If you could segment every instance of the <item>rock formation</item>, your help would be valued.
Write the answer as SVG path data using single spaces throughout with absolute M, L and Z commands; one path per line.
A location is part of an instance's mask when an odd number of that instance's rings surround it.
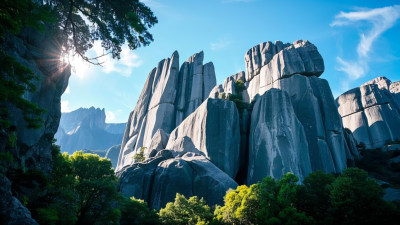
M 179 53 L 175 51 L 171 57 L 160 61 L 157 67 L 152 70 L 149 75 L 134 111 L 130 115 L 123 139 L 118 164 L 116 170 L 120 170 L 125 166 L 131 165 L 133 157 L 141 147 L 149 148 L 151 144 L 153 136 L 160 129 L 167 133 L 169 133 L 197 108 L 208 96 L 211 89 L 215 86 L 216 82 L 214 67 L 212 63 L 203 64 L 204 53 L 200 52 L 192 56 L 179 68 Z
M 55 137 L 57 140 L 56 144 L 60 145 L 61 151 L 70 153 L 71 155 L 74 151 L 87 149 L 88 150 L 104 150 L 104 151 L 113 146 L 121 143 L 126 124 L 124 123 L 115 124 L 111 123 L 105 123 L 106 116 L 104 109 L 92 108 L 80 108 L 74 111 L 62 114 L 59 127 Z
M 34 225 L 38 224 L 31 216 L 30 212 L 17 198 L 12 195 L 11 182 L 4 175 L 0 174 L 0 200 L 1 198 L 0 205 L 0 224 L 19 225 L 19 224 Z
M 38 80 L 31 80 L 36 87 L 36 91 L 32 92 L 27 91 L 23 94 L 23 98 L 30 102 L 35 104 L 44 111 L 40 116 L 44 124 L 39 129 L 32 129 L 28 128 L 22 111 L 18 108 L 8 102 L 3 103 L 12 117 L 11 126 L 16 132 L 16 143 L 12 146 L 5 146 L 9 138 L 7 133 L 3 131 L 0 132 L 0 153 L 10 152 L 13 157 L 13 165 L 17 165 L 21 169 L 36 169 L 48 174 L 50 172 L 52 163 L 52 151 L 51 149 L 53 137 L 57 130 L 61 113 L 61 107 L 60 102 L 62 93 L 66 89 L 71 72 L 70 65 L 60 61 L 61 50 L 59 43 L 55 40 L 52 32 L 40 32 L 32 28 L 25 28 L 17 35 L 7 35 L 6 42 L 1 48 L 9 55 L 13 57 L 22 65 L 28 68 L 37 76 Z M 0 216 L 1 224 L 38 224 L 31 217 L 30 213 L 20 201 L 12 195 L 10 182 L 6 177 L 0 176 Z M 12 165 L 8 172 L 12 174 L 14 169 Z M 0 76 L 8 76 L 4 74 Z
M 214 88 L 209 97 L 223 97 L 225 92 L 236 94 L 228 84 L 236 77 L 245 82 L 246 89 L 240 94 L 244 102 L 257 104 L 258 99 L 273 88 L 285 91 L 290 97 L 294 113 L 304 131 L 311 165 L 311 171 L 322 170 L 326 172 L 341 172 L 346 166 L 347 161 L 352 161 L 358 154 L 353 144 L 346 141 L 345 134 L 329 85 L 326 80 L 318 78 L 324 72 L 324 65 L 323 60 L 316 47 L 309 42 L 300 40 L 290 44 L 284 44 L 278 41 L 274 43 L 266 42 L 251 48 L 245 55 L 246 69 L 245 77 L 234 75 L 230 77 L 221 85 Z M 271 143 L 265 143 L 255 149 L 250 147 L 250 164 L 252 160 L 251 156 L 259 154 L 260 147 L 264 146 L 265 155 L 272 154 L 270 151 Z M 251 170 L 253 165 L 249 165 L 248 180 L 254 182 L 260 179 L 250 177 L 257 172 Z M 271 173 L 263 174 L 278 178 L 284 174 L 285 170 L 281 170 L 280 175 Z M 264 107 L 269 110 L 275 107 L 281 107 L 278 102 Z M 252 114 L 250 119 L 252 125 L 257 126 L 253 119 L 260 120 Z M 297 174 L 301 177 L 306 176 L 310 170 L 303 170 L 302 174 Z M 295 151 L 301 151 L 303 145 L 296 145 Z M 250 140 L 250 146 L 254 145 L 259 140 Z M 266 157 L 263 163 L 267 164 L 270 158 Z M 255 128 L 251 126 L 250 139 L 252 138 L 251 133 Z M 300 128 L 291 127 L 295 130 Z M 297 171 L 290 171 L 296 174 Z M 262 114 L 267 113 L 263 110 Z
M 336 101 L 338 109 L 343 121 L 343 126 L 351 131 L 359 144 L 362 142 L 366 148 L 377 148 L 382 146 L 391 141 L 400 140 L 400 101 L 399 96 L 400 86 L 399 82 L 393 83 L 388 79 L 384 77 L 378 77 L 364 84 L 357 88 L 352 89 L 344 93 L 337 98 Z
M 200 152 L 215 165 L 231 177 L 234 178 L 238 171 L 240 163 L 239 155 L 240 147 L 240 139 L 239 116 L 236 108 L 234 102 L 218 99 L 207 99 L 201 106 L 181 123 L 178 127 L 171 132 L 166 149 L 170 149 L 178 151 L 195 152 Z M 192 143 L 191 149 L 184 143 L 188 141 Z
M 125 167 L 120 173 L 119 187 L 122 194 L 126 196 L 133 196 L 139 199 L 143 199 L 148 203 L 151 208 L 158 209 L 165 207 L 166 203 L 173 201 L 176 193 L 184 194 L 186 197 L 195 196 L 203 197 L 209 205 L 222 204 L 224 195 L 229 188 L 237 188 L 236 182 L 203 156 L 192 152 L 188 152 L 175 158 L 176 152 L 168 150 L 162 150 L 155 156 L 143 162 L 134 164 L 130 167 Z
M 255 103 L 251 118 L 251 122 L 249 156 L 248 183 L 251 184 L 259 181 L 268 176 L 279 178 L 284 174 L 290 172 L 301 178 L 311 172 L 311 165 L 308 146 L 303 126 L 297 118 L 292 105 L 291 100 L 287 92 L 277 89 L 271 89 L 261 96 L 259 100 Z
M 330 88 L 326 80 L 318 78 L 324 71 L 323 59 L 314 45 L 307 41 L 297 41 L 291 44 L 265 42 L 252 48 L 245 54 L 246 72 L 240 72 L 226 78 L 222 84 L 215 86 L 215 75 L 211 64 L 202 65 L 202 53 L 195 54 L 177 70 L 178 54 L 174 53 L 171 58 L 161 61 L 157 67 L 151 71 L 136 107 L 130 116 L 122 145 L 117 168 L 117 174 L 120 178 L 119 188 L 125 196 L 132 196 L 146 200 L 152 208 L 158 209 L 174 199 L 175 193 L 179 192 L 186 196 L 197 195 L 206 199 L 209 204 L 220 202 L 227 189 L 245 183 L 249 185 L 259 181 L 266 176 L 279 178 L 289 171 L 302 179 L 312 171 L 341 172 L 358 154 L 355 141 L 351 133 L 343 128 Z M 145 162 L 133 162 L 133 157 L 140 149 L 144 151 Z
M 68 84 L 68 80 L 71 73 L 70 66 L 64 63 L 59 60 L 61 48 L 49 32 L 42 33 L 31 28 L 26 28 L 19 34 L 14 36 L 10 36 L 5 48 L 8 54 L 14 57 L 17 61 L 31 70 L 37 75 L 39 79 L 32 81 L 37 88 L 36 92 L 26 92 L 23 97 L 30 102 L 37 104 L 39 108 L 44 109 L 41 118 L 44 122 L 40 128 L 36 129 L 28 129 L 21 110 L 11 105 L 8 105 L 8 110 L 12 116 L 12 125 L 16 127 L 17 144 L 12 152 L 14 160 L 17 160 L 19 164 L 23 165 L 28 169 L 33 168 L 38 169 L 46 173 L 50 171 L 51 167 L 51 147 L 53 136 L 57 130 L 60 117 L 60 100 L 61 96 Z M 4 152 L 1 148 L 0 152 Z

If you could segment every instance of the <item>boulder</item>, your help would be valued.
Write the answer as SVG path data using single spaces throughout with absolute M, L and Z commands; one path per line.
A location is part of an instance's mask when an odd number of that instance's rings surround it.
M 15 225 L 25 224 L 28 225 L 36 225 L 38 224 L 31 216 L 30 212 L 17 198 L 12 195 L 11 188 L 11 183 L 4 175 L 0 175 L 0 197 L 1 201 L 0 202 L 0 224 Z
M 204 198 L 209 205 L 223 204 L 223 197 L 228 189 L 237 187 L 236 182 L 203 156 L 195 153 L 189 152 L 179 157 L 174 158 L 171 150 L 162 150 L 156 156 L 141 163 L 136 163 L 127 169 L 121 170 L 119 185 L 119 189 L 124 196 L 128 197 L 133 196 L 136 198 L 143 199 L 149 204 L 150 208 L 159 210 L 160 208 L 165 207 L 166 203 L 174 201 L 176 193 L 184 194 L 187 197 L 196 196 Z

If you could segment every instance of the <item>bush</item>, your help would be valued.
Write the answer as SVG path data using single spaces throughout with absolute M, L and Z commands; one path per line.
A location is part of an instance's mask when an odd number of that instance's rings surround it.
M 196 196 L 191 197 L 187 199 L 181 194 L 177 193 L 176 197 L 174 202 L 167 203 L 166 207 L 160 210 L 159 214 L 162 224 L 169 225 L 192 225 L 209 224 L 212 219 L 213 215 L 210 208 L 202 198 L 200 199 Z
M 122 199 L 120 203 L 121 216 L 120 223 L 122 225 L 130 225 L 141 224 L 146 225 L 146 224 L 150 225 L 159 224 L 159 218 L 157 212 L 154 210 L 150 210 L 148 207 L 147 203 L 146 203 L 142 200 L 138 200 L 133 197 L 129 198 L 131 199 L 123 198 Z

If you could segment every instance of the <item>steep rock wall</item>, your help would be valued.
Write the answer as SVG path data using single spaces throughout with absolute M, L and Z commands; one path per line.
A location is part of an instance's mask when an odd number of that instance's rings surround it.
M 336 99 L 336 103 L 343 122 L 344 127 L 353 132 L 354 137 L 358 143 L 364 143 L 366 148 L 375 148 L 382 147 L 386 143 L 391 141 L 400 140 L 400 118 L 399 83 L 393 83 L 388 79 L 384 77 L 378 77 L 364 84 L 357 88 L 352 89 L 342 94 Z
M 175 51 L 170 58 L 165 59 L 159 62 L 157 67 L 151 71 L 146 81 L 145 86 L 140 96 L 137 104 L 129 118 L 123 139 L 117 167 L 117 171 L 132 163 L 133 157 L 141 147 L 149 148 L 153 137 L 157 130 L 161 129 L 168 134 L 188 116 L 208 97 L 209 93 L 216 83 L 214 68 L 213 63 L 208 63 L 203 66 L 204 53 L 200 52 L 192 56 L 179 68 L 179 53 Z

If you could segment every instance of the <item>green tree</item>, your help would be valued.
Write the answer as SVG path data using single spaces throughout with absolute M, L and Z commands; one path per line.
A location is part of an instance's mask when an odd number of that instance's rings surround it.
M 119 209 L 113 205 L 120 199 L 120 195 L 116 189 L 117 179 L 114 174 L 110 161 L 93 154 L 85 154 L 80 151 L 76 152 L 72 155 L 62 154 L 59 153 L 59 147 L 53 146 L 53 170 L 47 186 L 45 188 L 46 194 L 40 198 L 40 201 L 36 201 L 27 206 L 33 213 L 34 218 L 41 224 L 117 224 L 121 214 Z
M 146 147 L 142 147 L 138 150 L 140 151 L 134 155 L 133 158 L 135 162 L 141 162 L 145 160 L 146 159 L 144 153 L 144 149 L 145 151 Z
M 65 54 L 71 52 L 78 55 L 88 62 L 95 64 L 102 64 L 98 60 L 99 56 L 91 58 L 86 56 L 85 52 L 93 47 L 94 41 L 101 40 L 101 45 L 107 53 L 104 54 L 111 54 L 113 58 L 119 59 L 122 45 L 127 41 L 129 48 L 133 50 L 143 45 L 148 45 L 153 39 L 152 35 L 149 33 L 148 29 L 158 22 L 152 11 L 142 2 L 138 0 L 115 0 L 111 1 L 107 0 L 44 0 L 45 5 L 48 5 L 57 16 L 58 19 L 57 26 L 60 30 L 58 34 L 58 38 Z
M 181 194 L 177 193 L 176 197 L 174 202 L 167 203 L 166 207 L 160 210 L 159 214 L 162 224 L 171 225 L 193 225 L 208 224 L 212 219 L 213 215 L 210 208 L 202 198 L 200 199 L 196 196 L 191 197 L 187 199 Z
M 306 214 L 312 217 L 316 220 L 318 224 L 330 224 L 332 218 L 329 213 L 330 205 L 330 191 L 331 185 L 335 179 L 336 179 L 334 175 L 325 173 L 321 171 L 317 171 L 310 174 L 305 178 L 303 182 L 304 186 L 302 186 L 299 192 L 298 198 L 298 205 L 300 209 L 306 212 Z
M 331 212 L 334 219 L 333 223 L 348 224 L 393 224 L 397 223 L 396 218 L 397 213 L 397 220 L 399 215 L 398 213 L 392 204 L 386 202 L 382 199 L 384 192 L 382 188 L 373 180 L 369 179 L 366 171 L 356 168 L 349 168 L 344 170 L 342 175 L 340 176 L 332 183 L 330 193 L 330 201 L 332 205 Z
M 157 212 L 154 210 L 149 209 L 147 203 L 146 203 L 142 200 L 135 199 L 134 197 L 129 198 L 131 199 L 123 198 L 121 199 L 120 204 L 121 215 L 120 224 L 123 225 L 140 225 L 138 224 L 147 225 L 152 225 L 159 224 L 159 218 Z
M 301 185 L 297 184 L 298 178 L 294 175 L 289 173 L 277 181 L 270 177 L 264 178 L 261 182 L 254 184 L 249 187 L 243 185 L 234 190 L 229 191 L 224 198 L 225 205 L 221 207 L 217 207 L 214 213 L 215 218 L 217 221 L 229 224 L 313 224 L 314 220 L 298 209 L 298 195 L 301 189 Z

